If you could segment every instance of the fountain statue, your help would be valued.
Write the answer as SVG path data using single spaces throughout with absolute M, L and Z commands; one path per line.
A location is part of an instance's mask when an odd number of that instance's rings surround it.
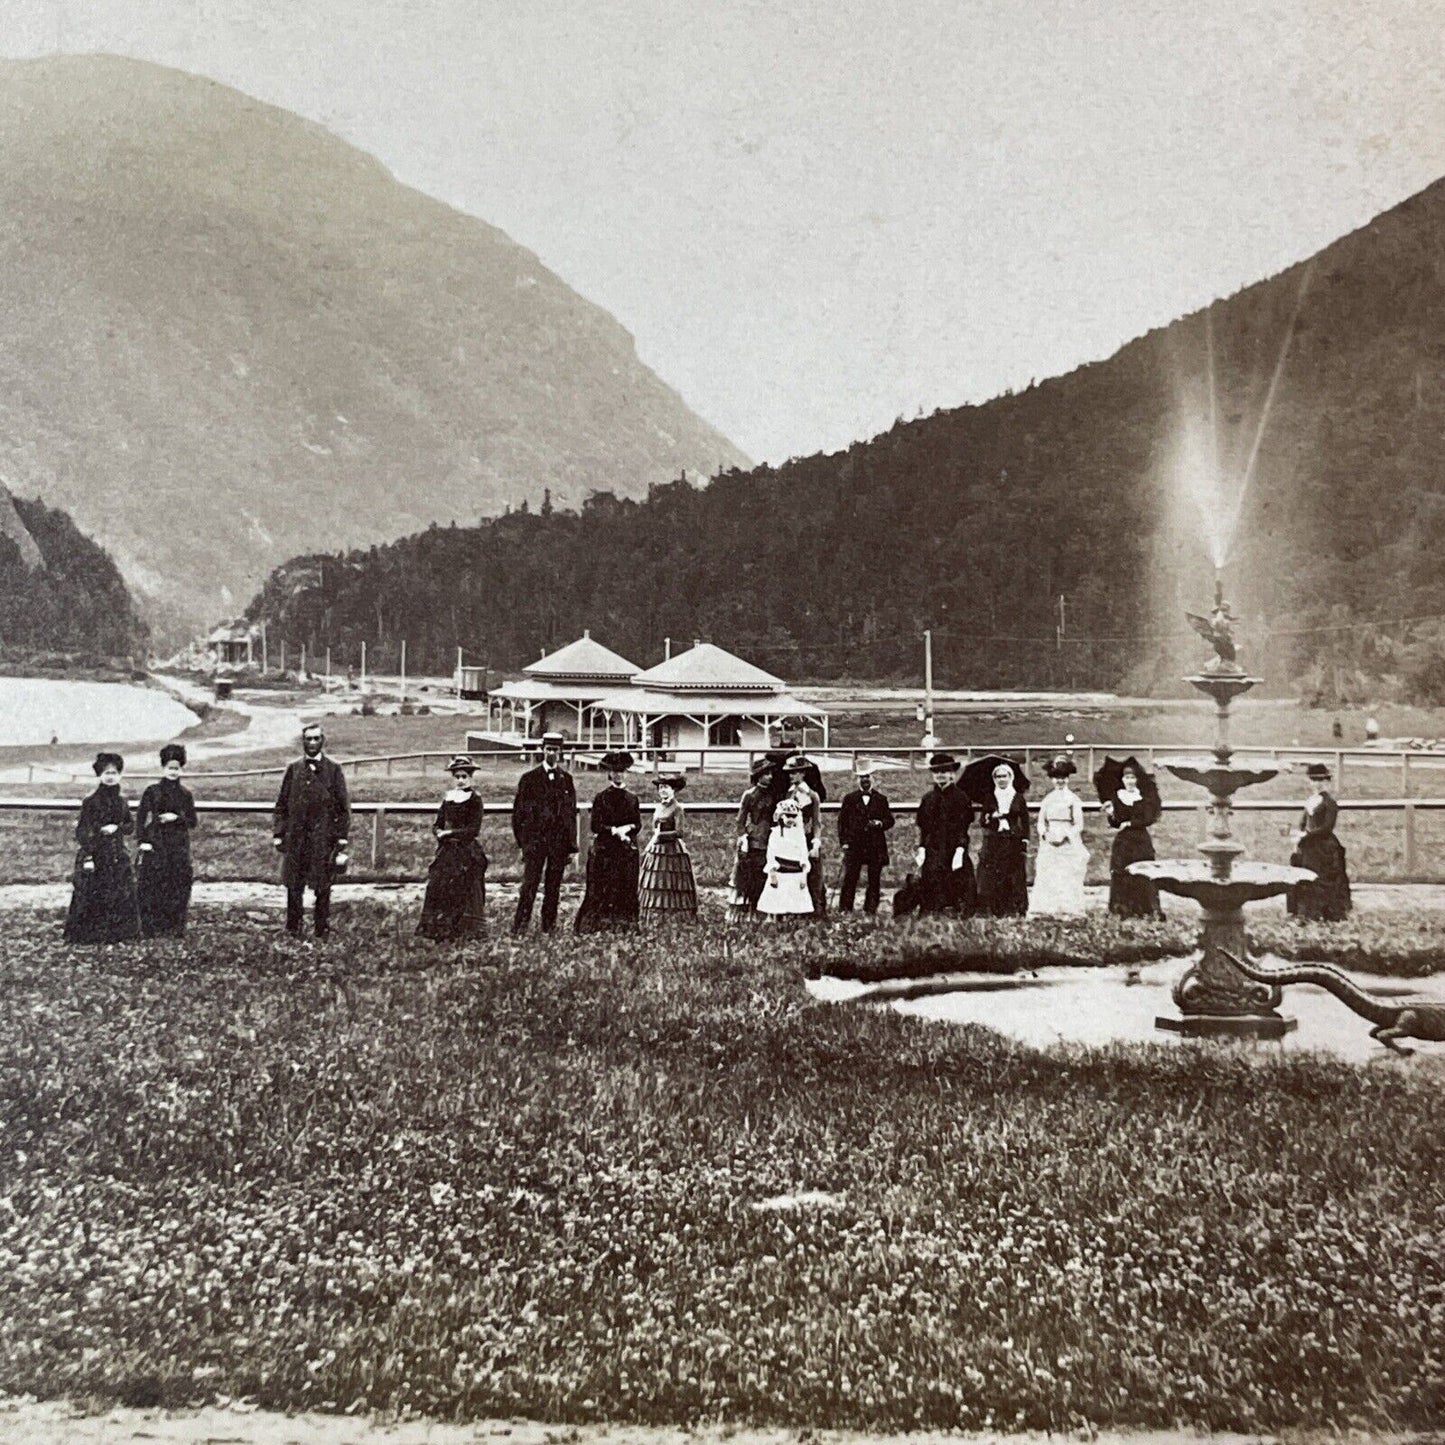
M 1233 632 L 1235 617 L 1224 598 L 1222 581 L 1216 579 L 1214 607 L 1209 617 L 1185 613 L 1192 627 L 1210 643 L 1216 655 L 1203 669 L 1185 680 L 1215 701 L 1215 738 L 1211 758 L 1163 758 L 1160 764 L 1179 779 L 1204 786 L 1210 794 L 1208 835 L 1199 848 L 1204 861 L 1162 860 L 1132 864 L 1128 872 L 1152 879 L 1162 891 L 1195 899 L 1204 909 L 1199 950 L 1172 992 L 1179 1016 L 1159 1016 L 1155 1026 L 1187 1036 L 1280 1037 L 1295 1027 L 1295 1020 L 1279 1014 L 1280 987 L 1246 977 L 1229 956 L 1247 958 L 1243 904 L 1282 894 L 1293 885 L 1315 880 L 1311 871 L 1291 866 L 1237 861 L 1245 849 L 1231 835 L 1232 797 L 1238 791 L 1276 776 L 1276 766 L 1235 766 L 1229 735 L 1231 702 L 1261 681 L 1246 674 L 1238 662 Z

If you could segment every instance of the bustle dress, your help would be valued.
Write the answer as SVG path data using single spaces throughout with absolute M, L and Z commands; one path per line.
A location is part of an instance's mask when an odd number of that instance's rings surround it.
M 1106 820 L 1118 830 L 1111 846 L 1109 912 L 1115 916 L 1162 918 L 1163 914 L 1154 880 L 1130 875 L 1127 870 L 1132 863 L 1155 860 L 1156 855 L 1149 829 L 1159 819 L 1159 807 L 1152 798 L 1137 793 L 1127 802 L 1120 793 L 1107 800 L 1104 809 Z
M 635 929 L 639 919 L 639 869 L 638 836 L 641 824 L 640 800 L 625 787 L 609 786 L 597 794 L 590 811 L 590 828 L 593 836 L 587 860 L 585 893 L 573 927 L 580 935 L 610 928 Z M 611 831 L 615 827 L 631 827 L 625 838 L 620 838 Z
M 1302 920 L 1339 921 L 1350 915 L 1352 903 L 1345 851 L 1334 832 L 1339 806 L 1329 793 L 1322 791 L 1307 801 L 1299 826 L 1303 835 L 1290 859 L 1291 865 L 1309 869 L 1317 875 L 1317 882 L 1293 886 L 1287 896 L 1287 911 Z
M 639 897 L 641 913 L 655 917 L 679 916 L 695 917 L 699 908 L 691 861 L 680 833 L 680 824 L 685 811 L 675 800 L 671 804 L 660 804 L 654 809 L 653 820 L 654 834 L 645 851 L 640 864 Z
M 64 930 L 65 941 L 80 944 L 104 944 L 136 939 L 141 932 L 134 874 L 124 839 L 135 831 L 132 813 L 118 786 L 101 785 L 83 801 L 76 829 L 78 849 L 73 880 L 73 891 Z M 118 831 L 106 834 L 100 830 L 113 823 Z
M 451 791 L 443 799 L 432 828 L 439 835 L 436 854 L 430 868 L 417 934 L 437 941 L 457 940 L 485 932 L 485 874 L 489 863 L 479 839 L 484 813 L 481 797 L 472 791 L 463 799 Z
M 137 891 L 141 930 L 144 937 L 176 936 L 184 933 L 193 883 L 190 836 L 198 821 L 192 793 L 178 780 L 166 779 L 150 784 L 142 794 L 136 816 L 136 831 L 138 843 Z M 174 821 L 162 821 L 161 814 L 174 814 Z
M 1038 817 L 1038 842 L 1034 885 L 1029 902 L 1029 914 L 1036 916 L 1069 917 L 1083 916 L 1085 909 L 1085 881 L 1089 854 L 1082 838 L 1083 812 L 1081 801 L 1071 789 L 1051 789 L 1041 801 Z
M 1029 903 L 1026 869 L 1026 857 L 1029 823 L 1027 805 L 1021 792 L 1012 790 L 1007 802 L 995 791 L 980 816 L 982 836 L 976 873 L 978 912 L 995 916 L 1021 916 L 1027 912 Z

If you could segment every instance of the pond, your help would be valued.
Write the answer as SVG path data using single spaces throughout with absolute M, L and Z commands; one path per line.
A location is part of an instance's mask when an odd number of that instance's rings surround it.
M 170 694 L 142 685 L 42 678 L 0 678 L 0 747 L 47 745 L 53 740 L 61 744 L 124 744 L 166 741 L 197 724 L 197 716 Z

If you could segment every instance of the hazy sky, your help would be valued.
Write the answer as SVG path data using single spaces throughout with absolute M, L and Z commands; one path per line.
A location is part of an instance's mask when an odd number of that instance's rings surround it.
M 1445 173 L 1445 5 L 1421 0 L 1084 0 L 892 0 L 3 0 L 2 54 L 115 51 L 205 74 L 315 119 L 379 157 L 400 179 L 498 225 L 634 332 L 641 357 L 757 460 L 841 447 L 907 416 L 988 396 L 1112 351 L 1127 338 L 1291 263 Z

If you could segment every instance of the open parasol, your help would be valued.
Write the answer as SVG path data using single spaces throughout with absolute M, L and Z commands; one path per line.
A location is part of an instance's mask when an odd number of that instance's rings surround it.
M 994 795 L 993 773 L 995 768 L 1001 765 L 1009 767 L 1013 773 L 1015 789 L 1022 793 L 1027 791 L 1029 784 L 1028 778 L 1021 763 L 1013 758 L 997 754 L 987 754 L 969 763 L 961 772 L 959 786 L 972 801 L 986 806 Z
M 1135 757 L 1131 755 L 1121 760 L 1108 756 L 1093 774 L 1093 782 L 1100 801 L 1107 802 L 1117 795 L 1122 785 L 1122 774 L 1127 769 L 1132 769 L 1137 776 L 1139 791 L 1145 801 L 1151 805 L 1150 811 L 1157 817 L 1160 811 L 1160 796 L 1156 780 Z

